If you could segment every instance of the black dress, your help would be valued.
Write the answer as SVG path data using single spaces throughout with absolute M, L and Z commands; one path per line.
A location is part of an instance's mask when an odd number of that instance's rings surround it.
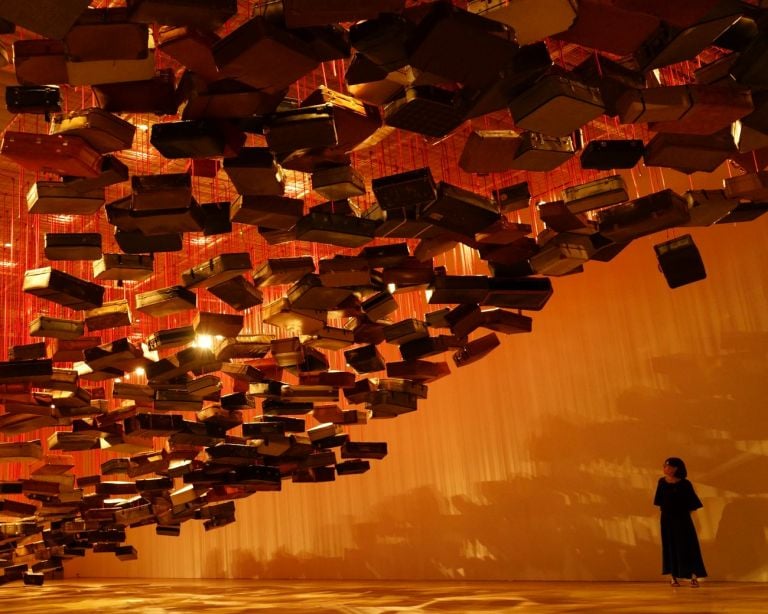
M 662 574 L 670 574 L 677 578 L 691 578 L 693 573 L 698 577 L 707 577 L 694 524 L 690 512 L 703 507 L 691 483 L 686 478 L 674 483 L 669 483 L 663 477 L 659 479 L 653 505 L 661 507 L 662 567 Z

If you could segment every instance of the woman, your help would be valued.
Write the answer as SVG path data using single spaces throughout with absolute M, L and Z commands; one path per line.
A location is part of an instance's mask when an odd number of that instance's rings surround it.
M 680 458 L 673 457 L 666 460 L 663 467 L 664 476 L 659 479 L 653 505 L 661 507 L 661 529 L 663 562 L 662 574 L 671 574 L 671 586 L 675 587 L 680 586 L 678 578 L 691 578 L 691 587 L 699 587 L 698 578 L 707 576 L 703 561 L 695 528 L 691 516 L 691 512 L 703 506 L 692 485 L 687 479 L 687 470 L 685 464 Z

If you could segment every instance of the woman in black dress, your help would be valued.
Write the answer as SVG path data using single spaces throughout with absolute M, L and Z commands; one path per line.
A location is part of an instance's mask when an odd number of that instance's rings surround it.
M 673 457 L 666 460 L 663 468 L 664 476 L 659 479 L 653 504 L 661 508 L 661 530 L 663 563 L 662 574 L 671 574 L 671 586 L 680 586 L 678 578 L 690 578 L 692 587 L 699 587 L 698 578 L 707 577 L 694 524 L 691 517 L 691 512 L 703 506 L 687 476 L 686 464 L 679 458 Z

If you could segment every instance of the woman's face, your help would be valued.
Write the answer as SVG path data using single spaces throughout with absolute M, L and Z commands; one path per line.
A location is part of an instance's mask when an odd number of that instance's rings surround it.
M 665 462 L 663 465 L 663 472 L 665 476 L 670 477 L 675 477 L 675 474 L 677 469 L 675 466 Z

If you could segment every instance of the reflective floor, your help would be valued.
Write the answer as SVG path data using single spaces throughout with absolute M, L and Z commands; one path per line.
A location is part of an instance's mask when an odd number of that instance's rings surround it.
M 0 610 L 3 614 L 107 612 L 128 612 L 132 614 L 152 614 L 206 612 L 221 614 L 270 611 L 275 613 L 287 612 L 384 614 L 430 612 L 514 612 L 545 614 L 570 612 L 703 614 L 716 612 L 757 614 L 768 611 L 768 584 L 707 582 L 697 589 L 685 585 L 674 589 L 663 583 L 533 582 L 488 583 L 418 582 L 329 582 L 233 580 L 78 580 L 50 580 L 42 587 L 25 586 L 17 582 L 0 587 Z

